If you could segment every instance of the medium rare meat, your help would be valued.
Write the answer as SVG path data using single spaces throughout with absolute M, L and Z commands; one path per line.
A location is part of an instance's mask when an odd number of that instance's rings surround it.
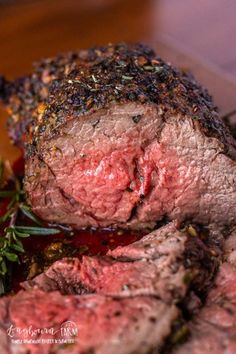
M 55 263 L 44 273 L 32 280 L 22 284 L 26 289 L 30 287 L 39 288 L 45 290 L 60 290 L 64 293 L 69 291 L 71 293 L 83 293 L 87 291 L 93 292 L 94 291 L 111 296 L 120 296 L 125 297 L 130 296 L 145 295 L 156 296 L 167 301 L 172 301 L 174 296 L 177 299 L 182 298 L 186 292 L 187 286 L 184 281 L 187 272 L 184 268 L 181 263 L 175 265 L 177 269 L 172 270 L 171 268 L 163 269 L 164 264 L 159 264 L 160 262 L 142 260 L 133 262 L 128 261 L 124 262 L 115 261 L 110 258 L 88 257 L 84 256 L 81 263 L 76 259 L 64 259 Z M 68 272 L 68 278 L 64 277 Z M 73 268 L 73 272 L 69 271 Z
M 21 135 L 26 142 L 26 166 L 25 189 L 34 212 L 45 220 L 67 224 L 80 228 L 89 226 L 102 227 L 108 226 L 138 228 L 154 227 L 157 221 L 164 218 L 183 220 L 191 218 L 197 222 L 222 226 L 235 223 L 236 201 L 236 185 L 234 180 L 236 173 L 236 155 L 235 142 L 218 115 L 210 96 L 192 77 L 164 62 L 149 48 L 141 45 L 128 46 L 123 44 L 87 50 L 44 61 L 38 65 L 32 75 L 13 84 L 6 83 L 4 99 L 12 113 L 9 126 L 11 136 L 18 142 Z
M 161 346 L 165 338 L 170 332 L 172 322 L 178 317 L 178 309 L 173 305 L 168 307 L 164 302 L 148 297 L 141 297 L 122 299 L 115 299 L 98 295 L 89 295 L 77 296 L 71 295 L 63 296 L 58 292 L 47 293 L 37 290 L 25 292 L 20 292 L 14 296 L 2 298 L 0 302 L 0 354 L 46 354 L 53 353 L 83 354 L 87 353 L 100 354 L 119 354 L 146 353 Z M 66 335 L 60 329 L 71 324 L 71 334 Z M 54 342 L 57 340 L 65 340 L 64 344 Z M 31 341 L 39 341 L 35 344 Z
M 87 291 L 94 292 L 111 296 L 122 296 L 120 297 L 147 295 L 156 297 L 166 302 L 170 303 L 181 300 L 185 296 L 190 284 L 192 288 L 196 285 L 198 292 L 205 290 L 211 281 L 217 267 L 219 260 L 217 256 L 218 247 L 211 248 L 206 245 L 196 236 L 191 236 L 185 231 L 180 231 L 176 229 L 174 221 L 144 237 L 140 240 L 130 245 L 116 249 L 108 253 L 110 256 L 96 257 L 92 257 L 84 256 L 80 262 L 77 258 L 68 258 L 55 262 L 46 272 L 23 284 L 26 289 L 34 287 L 47 291 L 59 290 L 63 293 L 83 293 Z
M 202 286 L 208 287 L 208 283 L 214 272 L 218 262 L 216 254 L 217 249 L 204 243 L 193 226 L 186 226 L 186 230 L 178 231 L 173 222 L 144 237 L 140 240 L 129 245 L 110 252 L 106 257 L 83 257 L 82 262 L 75 258 L 58 261 L 43 274 L 24 284 L 26 291 L 21 291 L 16 295 L 3 298 L 0 302 L 0 318 L 1 338 L 0 351 L 4 354 L 11 350 L 21 354 L 31 350 L 31 354 L 65 353 L 124 354 L 160 352 L 166 338 L 171 334 L 172 326 L 181 315 L 178 303 L 185 299 L 190 288 L 194 289 L 194 284 L 200 279 Z M 6 329 L 11 324 L 15 327 L 19 328 L 32 326 L 33 331 L 36 328 L 59 328 L 66 321 L 71 321 L 78 329 L 78 338 L 74 337 L 75 343 L 63 349 L 56 343 L 40 346 L 27 343 L 15 345 L 12 341 L 6 338 Z M 44 339 L 46 334 L 38 335 L 37 339 Z M 19 331 L 15 339 L 23 339 Z M 55 337 L 60 339 L 60 330 Z M 60 290 L 63 295 L 54 290 Z M 46 338 L 53 338 L 48 334 Z

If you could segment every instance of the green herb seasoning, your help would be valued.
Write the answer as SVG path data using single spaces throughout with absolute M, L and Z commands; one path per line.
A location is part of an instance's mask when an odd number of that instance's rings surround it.
M 25 252 L 22 240 L 23 238 L 27 238 L 36 235 L 51 235 L 60 233 L 60 229 L 45 227 L 42 221 L 36 216 L 32 212 L 30 207 L 26 204 L 24 192 L 22 191 L 21 182 L 13 173 L 8 163 L 7 163 L 2 160 L 0 162 L 0 185 L 6 186 L 5 188 L 11 187 L 11 189 L 4 189 L 0 190 L 0 197 L 2 200 L 2 204 L 6 204 L 5 207 L 1 209 L 0 222 L 1 229 L 0 234 L 0 293 L 1 295 L 5 293 L 5 283 L 7 278 L 11 272 L 11 263 L 18 262 L 20 261 L 19 255 Z M 31 226 L 18 224 L 18 220 L 23 215 L 25 216 L 26 220 L 29 219 L 33 225 Z M 7 174 L 11 176 L 4 182 L 4 170 L 8 169 Z

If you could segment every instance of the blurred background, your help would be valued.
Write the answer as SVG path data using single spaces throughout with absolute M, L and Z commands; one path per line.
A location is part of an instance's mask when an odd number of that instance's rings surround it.
M 175 64 L 191 70 L 203 84 L 209 88 L 219 106 L 222 113 L 229 111 L 236 108 L 236 45 L 234 44 L 236 36 L 236 0 L 230 0 L 89 0 L 0 0 L 0 74 L 12 79 L 30 72 L 33 62 L 44 57 L 57 55 L 57 53 L 120 41 L 134 42 L 141 41 L 151 44 L 161 56 Z M 3 140 L 0 144 L 0 150 L 4 150 L 3 145 L 7 142 Z
M 234 43 L 236 36 L 236 0 L 230 0 L 98 0 L 0 0 L 0 70 L 8 76 L 14 77 L 29 71 L 32 62 L 42 57 L 55 55 L 60 52 L 120 41 L 152 41 L 161 40 L 176 46 L 199 59 L 209 62 L 228 74 L 233 75 L 236 79 L 236 47 Z

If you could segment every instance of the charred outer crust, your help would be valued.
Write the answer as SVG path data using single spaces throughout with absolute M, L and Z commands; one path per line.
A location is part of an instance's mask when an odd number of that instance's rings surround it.
M 32 75 L 20 78 L 12 82 L 3 81 L 5 82 L 4 89 L 4 96 L 0 97 L 3 98 L 10 114 L 8 121 L 8 128 L 9 134 L 15 144 L 22 147 L 24 146 L 24 142 L 30 137 L 39 118 L 38 115 L 38 110 L 48 98 L 50 83 L 55 79 L 60 79 L 72 69 L 77 55 L 69 52 L 67 55 L 59 55 L 55 58 L 51 59 L 46 59 L 34 65 L 34 70 Z
M 12 98 L 9 105 L 12 111 L 12 115 L 9 121 L 9 127 L 12 137 L 17 143 L 21 143 L 21 134 L 25 132 L 27 126 L 30 133 L 27 138 L 27 157 L 32 156 L 37 149 L 37 144 L 41 139 L 50 138 L 60 133 L 60 127 L 69 120 L 79 117 L 97 109 L 107 107 L 113 102 L 119 102 L 136 101 L 142 103 L 150 103 L 160 105 L 165 108 L 169 115 L 173 114 L 190 115 L 200 129 L 208 136 L 216 137 L 224 144 L 226 154 L 228 150 L 228 140 L 230 133 L 216 113 L 216 109 L 208 92 L 197 83 L 192 76 L 169 65 L 159 58 L 152 49 L 139 43 L 131 46 L 124 44 L 116 44 L 82 51 L 59 56 L 53 59 L 47 59 L 36 65 L 34 73 L 29 77 L 15 83 Z

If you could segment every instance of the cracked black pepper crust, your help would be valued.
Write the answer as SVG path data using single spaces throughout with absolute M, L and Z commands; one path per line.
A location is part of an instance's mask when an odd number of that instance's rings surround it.
M 53 59 L 46 59 L 36 65 L 32 75 L 16 81 L 8 91 L 8 96 L 5 100 L 11 112 L 8 124 L 11 138 L 19 145 L 27 141 L 26 156 L 31 157 L 37 150 L 37 145 L 41 139 L 50 138 L 59 133 L 61 126 L 67 121 L 101 108 L 107 107 L 113 102 L 120 102 L 135 101 L 141 104 L 148 103 L 160 105 L 165 108 L 169 115 L 177 114 L 191 116 L 194 122 L 206 135 L 218 138 L 223 144 L 225 153 L 230 155 L 230 147 L 233 143 L 229 131 L 218 116 L 216 109 L 208 92 L 199 85 L 191 75 L 177 69 L 159 58 L 151 48 L 141 44 L 129 45 L 123 44 L 111 45 L 104 47 L 99 47 L 59 56 Z

